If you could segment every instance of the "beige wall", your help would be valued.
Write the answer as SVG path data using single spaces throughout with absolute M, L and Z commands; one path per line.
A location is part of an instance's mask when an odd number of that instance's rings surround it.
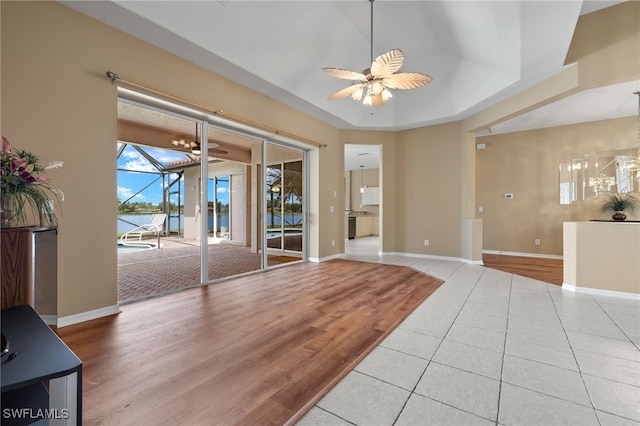
M 353 131 L 336 129 L 78 13 L 55 2 L 1 2 L 2 68 L 1 131 L 13 144 L 38 154 L 44 163 L 55 160 L 65 160 L 65 167 L 50 174 L 54 185 L 65 191 L 64 211 L 60 222 L 58 279 L 59 285 L 59 316 L 68 316 L 116 305 L 116 188 L 117 91 L 104 75 L 108 69 L 123 77 L 214 109 L 218 109 L 328 145 L 310 152 L 310 258 L 324 259 L 344 252 L 344 143 L 381 144 L 381 249 L 385 252 L 406 252 L 458 257 L 473 256 L 468 247 L 477 247 L 478 229 L 467 225 L 475 220 L 474 141 L 468 138 L 468 131 L 490 124 L 589 85 L 604 84 L 638 77 L 637 25 L 625 24 L 626 30 L 613 36 L 602 34 L 604 47 L 576 55 L 580 72 L 572 66 L 554 78 L 557 84 L 543 84 L 460 122 L 400 132 Z M 616 15 L 603 22 L 591 17 L 584 33 L 593 25 L 607 27 L 617 25 Z M 638 2 L 621 5 L 621 16 L 637 12 Z M 422 240 L 430 239 L 430 247 L 423 246 Z M 619 68 L 609 64 L 623 62 Z
M 460 133 L 460 122 L 447 124 L 399 132 L 396 141 L 396 153 L 397 163 L 403 165 L 396 168 L 396 215 L 398 219 L 394 225 L 396 232 L 396 244 L 404 252 L 424 254 L 436 254 L 442 256 L 459 257 L 461 252 L 461 211 L 462 163 L 461 146 L 458 142 Z M 424 239 L 429 239 L 429 246 L 424 245 Z
M 640 46 L 640 1 L 630 0 L 618 5 L 592 13 L 581 16 L 577 23 L 571 45 L 565 61 L 566 64 L 579 63 L 579 84 L 585 86 L 598 86 L 620 81 L 627 81 L 630 76 L 639 77 L 640 62 L 639 58 Z
M 486 144 L 486 148 L 476 152 L 476 207 L 483 207 L 484 212 L 477 215 L 483 220 L 484 241 L 482 246 L 485 250 L 558 255 L 563 255 L 562 232 L 563 222 L 597 219 L 610 219 L 610 214 L 601 212 L 601 206 L 606 200 L 605 195 L 566 205 L 559 204 L 559 164 L 588 154 L 593 168 L 597 151 L 633 147 L 637 142 L 637 118 L 610 120 L 478 138 L 478 142 Z M 509 200 L 504 198 L 504 193 L 514 193 L 514 198 Z M 541 239 L 539 247 L 533 243 L 535 239 Z

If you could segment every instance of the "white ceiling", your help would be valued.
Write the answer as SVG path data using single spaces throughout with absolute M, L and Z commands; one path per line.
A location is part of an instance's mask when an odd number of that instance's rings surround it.
M 355 170 L 364 169 L 379 168 L 380 156 L 380 145 L 349 144 L 345 144 L 345 170 Z
M 638 114 L 638 96 L 633 93 L 640 91 L 640 82 L 632 81 L 584 91 L 541 107 L 530 112 L 503 122 L 491 127 L 488 133 L 494 134 L 528 130 L 617 118 L 632 116 Z
M 186 1 L 60 1 L 65 5 L 337 127 L 345 129 L 400 130 L 459 120 L 529 87 L 561 71 L 579 15 L 622 2 L 618 0 L 603 1 L 559 0 L 535 1 L 460 1 L 444 0 L 422 1 L 378 0 L 374 2 L 373 56 L 394 48 L 403 49 L 406 59 L 401 72 L 420 71 L 433 77 L 433 82 L 419 89 L 393 91 L 394 97 L 387 105 L 370 109 L 348 98 L 328 102 L 329 94 L 348 85 L 348 81 L 331 78 L 320 70 L 325 66 L 361 71 L 370 66 L 370 1 L 267 1 L 214 0 Z M 530 126 L 540 127 L 633 115 L 637 113 L 637 101 L 630 95 L 639 88 L 637 82 L 579 94 L 560 103 L 492 127 L 492 133 L 520 130 Z

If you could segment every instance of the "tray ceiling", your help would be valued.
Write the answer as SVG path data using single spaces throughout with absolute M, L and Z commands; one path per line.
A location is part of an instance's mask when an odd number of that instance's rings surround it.
M 395 89 L 393 98 L 386 106 L 369 108 L 347 98 L 328 102 L 327 96 L 346 85 L 344 81 L 329 77 L 321 71 L 322 66 L 361 70 L 370 66 L 370 3 L 365 1 L 62 1 L 63 4 L 337 127 L 346 129 L 401 130 L 463 119 L 556 73 L 562 68 L 579 15 L 613 5 L 620 1 L 401 1 L 377 0 L 374 4 L 374 56 L 393 48 L 401 48 L 407 56 L 402 71 L 417 71 L 433 76 L 433 82 L 422 88 L 404 91 Z M 635 110 L 631 102 L 619 116 L 633 115 Z M 573 115 L 579 114 L 579 109 L 571 109 Z

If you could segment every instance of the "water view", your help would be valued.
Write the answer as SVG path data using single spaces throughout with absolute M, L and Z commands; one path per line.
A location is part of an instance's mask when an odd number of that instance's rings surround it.
M 123 233 L 133 229 L 138 226 L 150 223 L 151 214 L 143 214 L 139 215 L 118 215 L 117 233 Z M 299 225 L 302 223 L 302 214 L 293 214 L 287 213 L 285 216 L 285 227 Z M 176 232 L 184 228 L 184 217 L 170 217 L 170 225 L 169 229 Z M 279 227 L 282 223 L 280 215 L 274 214 L 273 218 L 269 213 L 267 221 L 267 227 Z M 229 229 L 229 216 L 218 216 L 218 229 Z M 213 216 L 209 216 L 209 228 L 213 228 Z

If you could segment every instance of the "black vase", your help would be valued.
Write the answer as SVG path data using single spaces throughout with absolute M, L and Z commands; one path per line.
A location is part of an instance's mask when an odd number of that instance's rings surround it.
M 616 211 L 612 216 L 613 220 L 618 221 L 623 221 L 626 219 L 626 215 L 621 211 Z

